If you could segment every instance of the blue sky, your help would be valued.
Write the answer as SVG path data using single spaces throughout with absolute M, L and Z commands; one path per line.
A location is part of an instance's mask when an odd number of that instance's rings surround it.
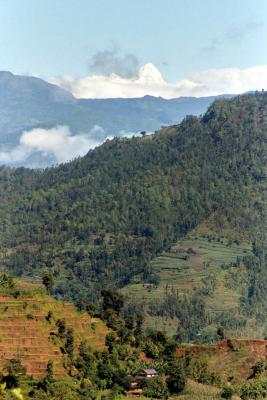
M 212 69 L 235 68 L 244 69 L 267 64 L 267 0 L 141 0 L 0 0 L 0 70 L 9 70 L 14 73 L 34 75 L 50 79 L 67 75 L 76 80 L 93 74 L 104 75 L 114 72 L 120 75 L 124 65 L 130 62 L 133 69 L 151 62 L 160 72 L 166 82 L 175 82 L 188 78 L 193 74 Z M 73 84 L 69 86 L 59 78 L 57 82 L 73 91 Z M 108 51 L 108 66 L 100 65 Z

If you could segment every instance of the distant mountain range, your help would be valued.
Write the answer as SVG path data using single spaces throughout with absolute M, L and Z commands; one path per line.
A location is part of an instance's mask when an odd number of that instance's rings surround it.
M 59 126 L 67 126 L 71 135 L 83 134 L 93 142 L 91 147 L 101 143 L 108 137 L 130 135 L 143 131 L 153 132 L 163 125 L 170 125 L 178 123 L 188 114 L 199 115 L 205 112 L 208 107 L 214 100 L 215 96 L 199 98 L 185 97 L 167 100 L 160 97 L 145 96 L 141 98 L 121 99 L 76 99 L 72 94 L 61 88 L 36 77 L 13 75 L 12 73 L 3 71 L 0 75 L 0 164 L 35 166 L 43 166 L 64 160 L 69 157 L 69 153 L 63 158 L 57 158 L 55 154 L 50 152 L 51 148 L 45 149 L 38 147 L 24 149 L 18 148 L 22 133 L 37 128 L 50 129 Z M 83 155 L 89 150 L 88 143 L 84 142 Z M 78 148 L 75 153 L 71 153 L 71 158 L 80 154 Z M 223 97 L 231 97 L 229 94 Z M 9 155 L 13 150 L 12 157 Z

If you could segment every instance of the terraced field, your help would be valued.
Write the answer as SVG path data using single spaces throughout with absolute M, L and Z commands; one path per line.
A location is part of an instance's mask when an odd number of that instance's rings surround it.
M 55 377 L 63 377 L 67 372 L 64 366 L 64 361 L 66 357 L 64 353 L 62 340 L 58 337 L 56 323 L 57 319 L 64 319 L 66 323 L 66 328 L 73 328 L 74 336 L 75 351 L 78 350 L 79 343 L 83 340 L 88 341 L 92 348 L 99 351 L 105 347 L 105 337 L 108 330 L 102 321 L 96 318 L 92 318 L 86 313 L 78 312 L 72 304 L 64 303 L 55 300 L 43 292 L 40 288 L 31 286 L 31 290 L 22 285 L 20 288 L 21 294 L 16 298 L 6 294 L 0 295 L 0 368 L 3 368 L 6 362 L 11 359 L 19 359 L 27 370 L 27 374 L 37 378 L 45 375 L 47 364 L 49 360 L 53 361 Z M 47 320 L 48 311 L 52 312 L 52 317 L 50 321 Z
M 225 381 L 227 381 L 228 377 L 232 376 L 232 383 L 238 383 L 243 382 L 250 378 L 253 372 L 253 367 L 257 361 L 266 359 L 267 353 L 267 340 L 237 339 L 226 339 L 216 344 L 208 345 L 193 345 L 187 346 L 186 350 L 193 356 L 200 360 L 207 362 L 209 369 L 216 372 Z
M 221 239 L 214 236 L 201 237 L 191 233 L 174 245 L 169 252 L 163 254 L 152 261 L 152 268 L 160 277 L 160 284 L 156 287 L 137 282 L 128 286 L 121 291 L 131 299 L 138 303 L 147 303 L 160 300 L 167 291 L 174 290 L 183 293 L 190 292 L 195 288 L 201 288 L 213 281 L 215 287 L 211 295 L 206 298 L 206 302 L 209 312 L 215 312 L 226 310 L 230 310 L 237 307 L 240 294 L 240 288 L 230 289 L 226 284 L 229 271 L 234 270 L 234 267 L 228 267 L 235 263 L 238 257 L 242 258 L 251 252 L 251 246 L 248 242 L 237 243 L 233 243 L 226 239 Z M 148 317 L 147 323 L 155 328 L 162 326 L 169 332 L 173 332 L 175 321 L 160 321 L 159 318 Z

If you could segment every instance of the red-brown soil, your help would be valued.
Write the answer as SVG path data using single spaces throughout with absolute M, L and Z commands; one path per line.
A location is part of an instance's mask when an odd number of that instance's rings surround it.
M 62 352 L 63 341 L 58 337 L 56 323 L 57 319 L 65 319 L 67 328 L 73 328 L 74 334 L 75 349 L 77 350 L 81 340 L 87 340 L 94 350 L 105 348 L 105 337 L 108 330 L 102 321 L 98 319 L 92 318 L 86 313 L 78 312 L 72 304 L 64 303 L 55 300 L 43 293 L 28 295 L 21 295 L 16 300 L 13 296 L 0 295 L 0 370 L 3 369 L 7 361 L 11 359 L 19 359 L 26 368 L 27 374 L 37 378 L 44 376 L 46 372 L 47 364 L 49 360 L 53 361 L 54 367 L 54 374 L 58 377 L 63 377 L 66 372 L 64 365 L 64 359 L 67 357 Z M 46 318 L 48 311 L 52 311 L 53 317 L 49 323 Z
M 252 374 L 252 368 L 258 360 L 266 360 L 267 354 L 267 340 L 232 339 L 227 339 L 217 344 L 211 345 L 192 345 L 187 348 L 181 348 L 177 349 L 177 353 L 181 355 L 188 352 L 193 357 L 207 362 L 209 370 L 217 372 L 226 380 L 237 382 L 243 381 L 250 378 Z

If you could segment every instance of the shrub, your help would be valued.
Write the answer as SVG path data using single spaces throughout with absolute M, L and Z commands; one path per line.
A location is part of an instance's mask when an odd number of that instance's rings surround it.
M 74 339 L 73 330 L 74 329 L 70 328 L 67 330 L 66 337 L 66 341 L 65 348 L 66 352 L 71 358 L 73 357 L 74 345 Z
M 167 381 L 167 385 L 169 390 L 171 394 L 179 393 L 184 389 L 186 382 L 186 377 L 185 372 L 183 366 L 178 363 L 179 362 L 174 362 L 169 365 L 167 369 L 168 376 Z
M 242 400 L 247 400 L 265 398 L 267 393 L 267 391 L 266 382 L 260 382 L 256 380 L 254 380 L 250 382 L 245 384 L 241 387 L 240 396 Z
M 53 312 L 52 311 L 48 311 L 48 313 L 46 317 L 45 317 L 48 322 L 51 322 L 51 320 L 53 317 Z
M 4 376 L 3 380 L 6 384 L 6 387 L 9 389 L 15 388 L 19 386 L 19 380 L 21 376 L 25 375 L 26 371 L 26 368 L 22 365 L 20 360 L 16 359 L 11 359 L 5 364 L 4 369 L 7 373 L 8 374 Z
M 42 282 L 46 289 L 48 293 L 52 293 L 52 290 L 54 283 L 53 277 L 51 273 L 50 272 L 45 274 L 44 275 L 42 279 Z
M 230 386 L 225 386 L 222 391 L 221 393 L 221 397 L 224 399 L 232 399 L 232 397 L 234 394 L 234 389 Z
M 56 325 L 58 329 L 58 334 L 61 339 L 65 337 L 66 329 L 66 324 L 64 319 L 58 319 L 56 323 Z

